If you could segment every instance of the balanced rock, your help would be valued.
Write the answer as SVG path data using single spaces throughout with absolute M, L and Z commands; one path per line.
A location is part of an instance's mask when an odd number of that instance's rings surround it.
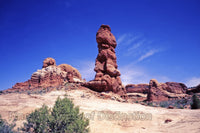
M 43 67 L 41 68 L 45 68 L 52 65 L 55 66 L 56 66 L 56 62 L 55 59 L 49 57 L 47 58 L 43 61 Z
M 116 58 L 115 49 L 117 45 L 116 40 L 114 36 L 111 32 L 111 28 L 107 25 L 101 25 L 96 35 L 96 40 L 98 44 L 98 52 L 99 52 L 97 56 L 94 71 L 96 72 L 95 79 L 91 81 L 84 83 L 83 85 L 92 89 L 93 90 L 100 92 L 112 91 L 112 92 L 116 93 L 125 91 L 122 86 L 122 84 L 120 76 L 121 75 L 119 70 L 116 68 L 118 68 Z
M 158 83 L 158 81 L 154 79 L 151 79 L 149 85 L 149 89 L 147 97 L 148 102 L 149 101 L 166 101 L 172 99 L 176 99 L 181 98 L 186 96 L 187 94 L 186 95 L 187 86 L 182 83 L 170 82 L 162 83 Z

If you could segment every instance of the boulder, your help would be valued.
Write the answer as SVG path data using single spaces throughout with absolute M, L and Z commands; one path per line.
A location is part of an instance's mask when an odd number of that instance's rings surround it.
M 43 65 L 42 68 L 45 68 L 49 66 L 56 66 L 56 62 L 55 59 L 49 57 L 47 58 L 43 61 Z
M 75 78 L 82 79 L 81 76 L 80 72 L 75 68 L 70 65 L 66 64 L 65 64 L 58 65 L 59 69 L 60 67 L 62 71 L 69 72 L 74 76 L 71 77 Z

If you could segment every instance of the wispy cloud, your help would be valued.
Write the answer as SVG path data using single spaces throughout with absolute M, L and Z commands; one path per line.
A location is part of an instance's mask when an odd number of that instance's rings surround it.
M 138 67 L 132 64 L 130 64 L 128 65 L 119 67 L 119 69 L 121 73 L 121 77 L 123 85 L 132 84 L 137 84 L 146 83 L 150 83 L 148 82 L 152 79 L 157 79 L 159 83 L 160 82 L 166 82 L 170 81 L 170 78 L 167 77 L 162 75 L 152 75 L 147 72 L 149 71 L 143 68 L 139 67 Z
M 158 52 L 160 51 L 156 49 L 153 49 L 140 56 L 140 58 L 138 59 L 138 63 L 139 62 L 153 55 Z
M 149 83 L 150 79 L 156 79 L 160 82 L 164 82 L 171 81 L 170 78 L 167 77 L 162 75 L 153 75 L 149 74 L 147 69 L 140 67 L 139 67 L 132 63 L 121 66 L 117 69 L 119 69 L 121 73 L 121 78 L 123 85 L 132 84 L 138 84 L 145 83 Z M 82 66 L 77 70 L 79 70 L 82 76 L 82 78 L 87 80 L 88 81 L 93 80 L 95 77 L 94 66 L 95 68 L 95 61 L 91 61 L 87 60 L 89 61 L 84 61 L 80 62 L 80 66 Z
M 124 56 L 135 56 L 136 54 L 137 52 L 137 55 L 140 50 L 137 49 L 139 49 L 144 45 L 145 41 L 144 37 L 141 36 L 143 35 L 139 35 L 135 34 L 135 35 L 129 33 L 125 33 L 127 34 L 124 34 L 118 37 L 117 42 L 117 43 L 121 45 L 117 45 L 119 46 L 119 50 L 120 49 L 124 52 L 122 52 Z
M 145 40 L 141 40 L 141 41 L 135 43 L 130 47 L 126 50 L 128 51 L 133 51 L 133 50 L 138 48 L 143 44 Z
M 134 36 L 130 38 L 125 42 L 125 45 L 130 45 L 131 44 L 138 39 L 138 36 Z
M 82 78 L 88 80 L 86 81 L 93 80 L 95 76 L 94 68 L 95 66 L 95 61 L 82 61 L 80 64 L 81 68 L 80 66 L 79 70 L 82 76 Z
M 186 81 L 186 85 L 189 87 L 193 87 L 199 85 L 200 83 L 200 77 L 193 77 L 191 78 Z
M 121 44 L 124 46 L 125 45 L 130 45 L 136 41 L 142 36 L 140 35 L 134 35 L 130 34 L 126 33 L 128 34 L 124 34 L 118 37 L 117 42 L 118 45 Z
M 119 45 L 120 44 L 126 39 L 127 35 L 128 34 L 124 34 L 120 36 L 119 37 L 117 40 L 117 44 Z
M 131 45 L 128 47 L 127 46 L 127 50 L 124 54 L 125 56 L 129 56 L 133 55 L 134 56 L 138 56 L 139 53 L 142 52 L 142 45 L 144 45 L 145 41 L 145 39 L 141 40 L 140 40 L 136 42 L 135 42 Z
M 140 34 L 141 35 L 134 35 L 126 33 L 126 34 L 121 35 L 117 40 L 118 43 L 122 45 L 119 45 L 123 54 L 124 57 L 125 55 L 127 59 L 127 56 L 133 58 L 135 60 L 135 64 L 144 60 L 154 55 L 159 52 L 163 51 L 163 48 L 159 46 L 158 45 L 154 40 L 150 39 L 147 38 Z M 154 49 L 151 48 L 153 47 Z
M 119 68 L 119 69 L 121 73 L 121 77 L 123 85 L 132 84 L 147 83 L 148 83 L 150 79 L 147 77 L 149 76 L 144 72 L 145 71 L 139 68 L 134 68 L 130 69 L 132 68 L 126 66 Z

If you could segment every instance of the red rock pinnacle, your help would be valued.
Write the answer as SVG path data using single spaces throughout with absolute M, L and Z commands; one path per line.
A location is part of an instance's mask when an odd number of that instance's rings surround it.
M 107 91 L 111 91 L 115 93 L 117 93 L 121 91 L 123 91 L 122 84 L 120 77 L 120 71 L 116 68 L 118 67 L 117 64 L 115 52 L 115 49 L 117 45 L 116 40 L 114 36 L 111 32 L 111 28 L 107 25 L 101 25 L 96 35 L 96 40 L 98 44 L 98 56 L 97 56 L 94 70 L 96 73 L 95 79 L 84 84 L 84 86 L 86 86 L 96 91 L 100 92 Z

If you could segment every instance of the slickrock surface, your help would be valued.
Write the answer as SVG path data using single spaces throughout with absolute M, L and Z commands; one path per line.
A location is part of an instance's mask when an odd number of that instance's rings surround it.
M 43 104 L 47 105 L 52 108 L 58 96 L 62 98 L 67 94 L 68 98 L 72 99 L 75 106 L 79 106 L 81 112 L 84 112 L 85 116 L 90 119 L 90 129 L 91 133 L 175 133 L 200 133 L 200 120 L 200 110 L 180 109 L 168 109 L 157 107 L 151 107 L 138 104 L 134 103 L 129 103 L 119 102 L 115 100 L 107 99 L 103 99 L 95 96 L 90 90 L 86 88 L 87 89 L 76 89 L 64 91 L 52 91 L 48 93 L 41 95 L 31 94 L 29 95 L 25 94 L 9 93 L 11 94 L 0 95 L 0 113 L 2 117 L 11 123 L 14 118 L 17 117 L 16 130 L 18 126 L 19 127 L 23 126 L 23 122 L 25 122 L 25 117 L 35 109 L 40 108 Z M 166 123 L 166 120 L 170 120 L 169 119 L 173 121 Z

